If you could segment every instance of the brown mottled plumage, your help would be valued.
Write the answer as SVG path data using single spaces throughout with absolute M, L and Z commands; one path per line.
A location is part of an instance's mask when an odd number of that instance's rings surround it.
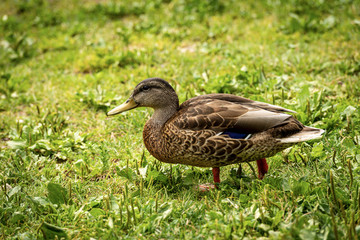
M 110 111 L 107 115 L 114 115 L 138 107 L 153 107 L 154 113 L 144 126 L 143 136 L 145 146 L 154 157 L 163 162 L 184 164 L 201 167 L 211 167 L 215 168 L 236 163 L 249 162 L 272 156 L 278 152 L 296 143 L 322 137 L 323 130 L 304 126 L 291 115 L 285 113 L 293 111 L 280 107 L 228 94 L 211 94 L 195 97 L 186 101 L 179 106 L 178 98 L 173 88 L 164 80 L 157 78 L 150 78 L 139 83 L 128 100 L 120 106 Z M 230 136 L 228 132 L 246 134 L 247 139 L 237 139 Z

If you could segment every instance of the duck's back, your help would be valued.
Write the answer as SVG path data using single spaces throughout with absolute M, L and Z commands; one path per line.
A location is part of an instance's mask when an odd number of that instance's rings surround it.
M 168 122 L 168 124 L 172 124 L 182 129 L 195 130 L 200 130 L 209 129 L 217 132 L 221 132 L 229 130 L 233 130 L 240 133 L 247 133 L 252 134 L 262 132 L 269 129 L 285 125 L 294 120 L 293 116 L 285 113 L 286 112 L 295 112 L 284 108 L 266 103 L 258 102 L 238 96 L 227 94 L 209 94 L 190 99 L 181 104 L 178 111 Z M 301 132 L 303 125 L 295 119 L 296 124 L 295 129 L 288 129 L 293 133 L 300 130 Z

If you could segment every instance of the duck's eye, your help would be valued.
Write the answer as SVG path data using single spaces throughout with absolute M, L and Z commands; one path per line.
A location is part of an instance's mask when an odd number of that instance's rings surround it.
M 142 91 L 146 91 L 150 89 L 150 86 L 146 85 L 142 86 L 141 89 Z

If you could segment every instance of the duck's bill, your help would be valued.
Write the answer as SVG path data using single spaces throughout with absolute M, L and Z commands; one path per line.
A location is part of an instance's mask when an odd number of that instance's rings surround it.
M 137 104 L 136 104 L 133 98 L 129 98 L 126 102 L 118 106 L 107 113 L 107 116 L 110 116 L 118 114 L 132 109 L 137 107 L 139 105 Z

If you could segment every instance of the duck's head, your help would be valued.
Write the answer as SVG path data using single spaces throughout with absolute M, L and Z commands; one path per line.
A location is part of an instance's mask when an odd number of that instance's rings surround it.
M 162 79 L 158 78 L 149 78 L 141 82 L 136 86 L 128 100 L 124 103 L 108 112 L 107 115 L 110 116 L 118 114 L 138 107 L 149 107 L 154 109 L 155 111 L 160 110 L 169 111 L 169 109 L 173 109 L 176 111 L 179 105 L 179 101 L 177 95 L 175 91 L 169 83 Z

